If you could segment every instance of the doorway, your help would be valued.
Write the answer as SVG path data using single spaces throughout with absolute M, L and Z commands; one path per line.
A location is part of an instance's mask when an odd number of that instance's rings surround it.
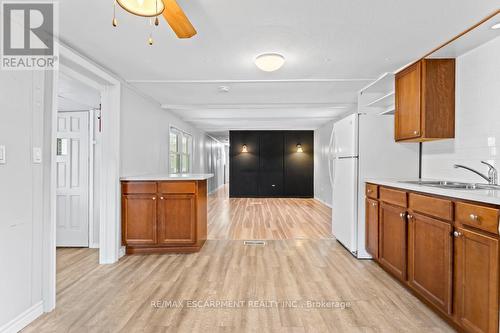
M 58 101 L 58 108 L 56 126 L 56 148 L 55 152 L 56 184 L 56 247 L 98 247 L 99 215 L 94 206 L 94 194 L 95 182 L 98 175 L 96 165 L 99 161 L 94 154 L 94 146 L 98 141 L 97 134 L 94 130 L 94 118 L 100 107 L 100 92 L 70 77 L 60 73 L 57 97 Z

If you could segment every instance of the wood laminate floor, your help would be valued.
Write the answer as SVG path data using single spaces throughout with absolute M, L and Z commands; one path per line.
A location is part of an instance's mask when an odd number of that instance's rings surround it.
M 185 255 L 168 254 L 160 255 L 133 255 L 122 258 L 118 263 L 110 265 L 98 265 L 98 251 L 93 249 L 77 249 L 63 248 L 57 250 L 57 305 L 54 311 L 42 316 L 23 331 L 32 332 L 260 332 L 449 332 L 451 328 L 372 261 L 355 259 L 330 236 L 330 209 L 313 199 L 229 199 L 226 187 L 209 198 L 209 239 L 200 253 Z M 266 246 L 249 246 L 243 244 L 243 239 L 268 239 Z
M 235 240 L 258 239 L 271 240 L 294 239 L 319 239 L 332 238 L 331 229 L 331 209 L 315 199 L 275 198 L 228 198 L 229 187 L 226 185 L 208 197 L 208 239 L 230 239 Z

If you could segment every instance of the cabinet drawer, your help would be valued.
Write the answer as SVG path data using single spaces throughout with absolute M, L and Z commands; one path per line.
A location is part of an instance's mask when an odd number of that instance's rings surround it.
M 377 199 L 378 197 L 378 186 L 373 184 L 368 184 L 367 182 L 366 187 L 366 196 L 370 198 Z
M 498 234 L 499 211 L 498 209 L 458 202 L 456 205 L 455 211 L 456 221 L 457 221 L 465 225 L 467 225 L 493 233 Z
M 387 188 L 383 187 L 382 186 L 379 190 L 379 196 L 381 201 L 403 207 L 407 207 L 407 197 L 406 192 Z
M 449 221 L 452 221 L 453 206 L 451 201 L 427 196 L 410 193 L 409 196 L 409 208 L 415 211 L 438 218 Z
M 169 182 L 160 182 L 159 185 L 159 193 L 164 193 L 168 194 L 170 193 L 174 194 L 195 193 L 196 191 L 196 183 L 193 181 L 173 181 Z
M 157 186 L 156 182 L 122 182 L 122 193 L 125 194 L 153 194 L 157 192 Z

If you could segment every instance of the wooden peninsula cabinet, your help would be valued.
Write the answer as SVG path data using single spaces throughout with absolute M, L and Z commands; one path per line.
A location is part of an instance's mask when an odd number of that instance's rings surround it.
M 374 184 L 366 184 L 366 193 L 367 210 L 366 219 L 366 247 L 381 267 L 400 281 L 435 311 L 461 331 L 472 332 L 497 333 L 499 328 L 499 228 L 500 206 L 441 196 Z M 377 198 L 371 193 L 379 193 Z
M 126 254 L 141 253 L 163 253 L 167 252 L 184 253 L 196 252 L 200 250 L 207 238 L 207 179 L 212 175 L 192 175 L 192 177 L 181 177 L 174 176 L 162 177 L 158 176 L 150 177 L 131 177 L 123 178 L 121 183 L 122 195 L 122 243 L 126 248 Z
M 420 142 L 454 137 L 455 125 L 455 59 L 423 59 L 397 73 L 395 77 L 395 141 L 407 141 Z

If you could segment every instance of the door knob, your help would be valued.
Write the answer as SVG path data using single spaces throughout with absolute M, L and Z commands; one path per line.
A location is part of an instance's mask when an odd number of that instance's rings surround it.
M 454 237 L 458 238 L 458 237 L 462 236 L 462 233 L 458 231 L 454 231 L 453 233 Z

